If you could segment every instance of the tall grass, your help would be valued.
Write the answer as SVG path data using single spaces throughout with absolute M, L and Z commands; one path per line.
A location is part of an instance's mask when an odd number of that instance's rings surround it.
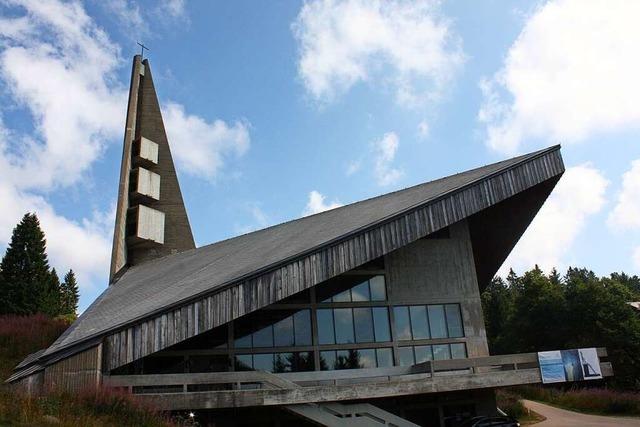
M 128 394 L 107 390 L 75 394 L 65 393 L 51 393 L 35 397 L 26 395 L 3 387 L 0 391 L 0 425 L 27 426 L 39 425 L 76 426 L 92 426 L 96 427 L 117 426 L 166 427 L 177 425 L 167 416 L 163 415 L 152 407 L 144 405 Z
M 610 415 L 625 415 L 640 416 L 640 394 L 632 392 L 625 392 L 604 388 L 574 388 L 566 390 L 548 387 L 526 386 L 515 388 L 515 392 L 524 398 L 546 402 L 557 406 L 582 412 Z
M 14 367 L 20 362 L 29 354 L 49 346 L 68 328 L 70 321 L 65 319 L 61 319 L 51 318 L 43 314 L 37 314 L 33 315 L 22 316 L 14 315 L 4 315 L 0 316 L 0 380 L 3 381 L 10 375 Z

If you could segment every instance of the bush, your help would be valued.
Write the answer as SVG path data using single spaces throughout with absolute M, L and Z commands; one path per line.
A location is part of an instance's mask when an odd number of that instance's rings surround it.
M 48 347 L 68 328 L 70 322 L 65 319 L 55 319 L 42 314 L 21 316 L 17 315 L 4 315 L 0 316 L 0 378 L 3 382 L 10 375 L 14 367 L 20 362 L 29 354 Z
M 527 411 L 520 399 L 522 398 L 518 395 L 509 391 L 503 390 L 498 390 L 496 393 L 497 405 L 499 408 L 510 416 L 519 419 L 526 415 Z
M 566 390 L 548 387 L 525 386 L 517 388 L 517 393 L 521 396 L 528 399 L 542 401 L 565 408 L 583 412 L 612 415 L 640 415 L 640 394 L 633 392 L 625 392 L 604 388 L 573 388 Z

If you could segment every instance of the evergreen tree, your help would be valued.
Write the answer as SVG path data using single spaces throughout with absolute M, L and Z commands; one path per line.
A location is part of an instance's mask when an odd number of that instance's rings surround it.
M 60 314 L 67 315 L 76 315 L 78 306 L 79 296 L 79 291 L 76 279 L 73 270 L 70 270 L 64 277 L 64 281 L 62 285 L 61 300 L 61 309 Z
M 61 285 L 55 267 L 51 272 L 49 277 L 45 284 L 45 288 L 41 295 L 38 311 L 53 317 L 63 313 L 61 312 L 63 299 Z
M 0 313 L 30 314 L 38 311 L 45 292 L 50 285 L 51 276 L 46 251 L 46 240 L 36 215 L 28 212 L 14 229 L 8 248 L 0 264 L 3 278 L 0 284 L 2 288 L 0 295 L 4 303 L 0 305 Z

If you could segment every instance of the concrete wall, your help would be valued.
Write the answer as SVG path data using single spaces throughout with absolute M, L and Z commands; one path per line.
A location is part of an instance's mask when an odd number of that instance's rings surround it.
M 387 274 L 389 300 L 394 304 L 421 304 L 460 303 L 464 327 L 468 357 L 488 356 L 488 348 L 485 328 L 468 225 L 465 219 L 450 226 L 450 237 L 439 239 L 421 239 L 385 256 L 385 267 Z

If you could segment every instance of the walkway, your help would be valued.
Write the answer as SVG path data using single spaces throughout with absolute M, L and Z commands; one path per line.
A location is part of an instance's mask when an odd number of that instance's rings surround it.
M 558 408 L 537 402 L 527 400 L 523 400 L 524 405 L 534 411 L 547 418 L 545 421 L 535 424 L 536 427 L 631 427 L 640 427 L 640 418 L 631 418 L 590 415 L 574 412 Z

